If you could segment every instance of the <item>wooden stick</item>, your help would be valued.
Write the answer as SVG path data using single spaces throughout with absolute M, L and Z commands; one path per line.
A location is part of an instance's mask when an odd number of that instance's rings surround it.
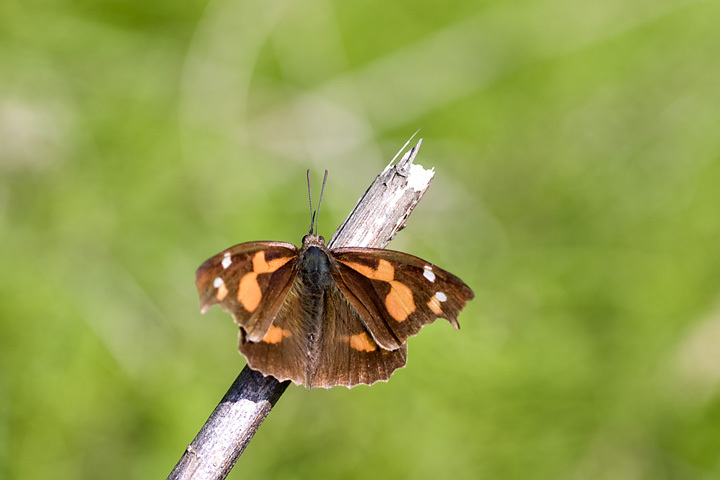
M 279 382 L 271 376 L 266 377 L 246 366 L 239 375 L 170 474 L 167 479 L 217 480 L 226 478 L 237 460 L 290 382 Z M 355 246 L 384 248 L 400 229 L 429 186 L 434 175 L 433 171 L 412 163 L 423 140 L 420 140 L 396 165 L 391 164 L 378 176 L 328 243 L 329 248 Z

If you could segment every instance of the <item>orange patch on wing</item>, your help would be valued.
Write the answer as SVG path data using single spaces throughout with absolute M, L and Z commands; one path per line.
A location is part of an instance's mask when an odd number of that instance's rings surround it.
M 274 326 L 270 326 L 270 328 L 264 337 L 263 336 L 262 342 L 274 344 L 280 343 L 284 337 L 292 336 L 290 332 L 279 327 Z
M 352 262 L 342 262 L 347 266 L 355 270 L 368 278 L 389 283 L 391 288 L 385 300 L 385 306 L 392 318 L 399 322 L 405 321 L 416 309 L 411 289 L 402 283 L 394 280 L 395 269 L 389 261 L 380 258 L 376 269 L 366 265 Z
M 371 352 L 376 350 L 377 346 L 374 341 L 369 338 L 366 332 L 364 332 L 359 334 L 353 335 L 349 337 L 349 343 L 350 347 L 358 351 Z
M 428 302 L 427 305 L 433 313 L 437 315 L 441 315 L 443 313 L 442 310 L 440 301 L 435 297 L 437 296 L 433 296 Z
M 393 280 L 394 276 L 394 267 L 387 261 L 383 259 L 380 259 L 376 270 L 377 278 L 375 279 L 389 282 Z
M 258 251 L 254 256 L 252 261 L 253 267 L 253 271 L 245 274 L 240 280 L 237 298 L 238 300 L 248 312 L 253 312 L 258 306 L 262 298 L 262 293 L 256 278 L 260 274 L 274 272 L 289 261 L 293 257 L 282 257 L 276 258 L 268 262 L 265 258 L 265 251 Z
M 387 261 L 383 259 L 380 259 L 376 270 L 369 266 L 363 264 L 351 262 L 342 262 L 347 266 L 357 271 L 366 277 L 375 280 L 390 282 L 394 279 L 394 267 Z
M 385 305 L 388 312 L 396 321 L 400 322 L 404 321 L 414 312 L 416 308 L 411 289 L 402 283 L 397 281 L 391 281 L 390 283 L 391 289 L 385 300 Z
M 238 300 L 248 312 L 253 312 L 259 304 L 262 297 L 262 294 L 257 281 L 257 273 L 253 272 L 247 272 L 241 279 L 239 285 L 237 298 Z
M 222 301 L 228 294 L 229 292 L 227 288 L 224 283 L 220 283 L 217 289 L 216 298 L 218 301 Z
M 275 271 L 290 260 L 293 257 L 282 257 L 276 258 L 268 262 L 265 259 L 265 251 L 261 251 L 263 250 L 257 252 L 253 258 L 253 272 L 257 274 L 266 273 L 270 273 Z

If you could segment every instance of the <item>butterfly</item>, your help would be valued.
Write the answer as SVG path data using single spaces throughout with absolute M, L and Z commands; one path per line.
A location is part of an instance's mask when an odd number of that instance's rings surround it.
M 388 380 L 395 370 L 406 365 L 407 357 L 407 339 L 438 318 L 445 318 L 458 330 L 457 315 L 475 294 L 462 280 L 437 266 L 410 254 L 385 249 L 353 247 L 328 249 L 322 236 L 318 235 L 310 198 L 311 224 L 309 233 L 303 237 L 301 248 L 286 242 L 256 241 L 235 245 L 208 259 L 196 271 L 196 284 L 204 313 L 216 303 L 232 315 L 239 328 L 239 350 L 245 357 L 250 368 L 281 381 L 290 380 L 307 388 L 366 385 Z

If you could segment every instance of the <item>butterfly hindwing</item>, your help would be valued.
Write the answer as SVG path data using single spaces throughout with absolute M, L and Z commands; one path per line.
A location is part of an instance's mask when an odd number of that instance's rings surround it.
M 335 283 L 326 296 L 326 319 L 336 319 L 323 322 L 317 354 L 310 378 L 311 386 L 322 386 L 328 388 L 336 384 L 344 385 L 349 387 L 360 384 L 370 385 L 378 381 L 387 381 L 395 370 L 406 365 L 407 350 L 405 344 L 393 350 L 382 349 L 365 326 L 358 312 L 346 299 Z
M 280 381 L 290 380 L 297 384 L 304 385 L 305 379 L 306 363 L 305 359 L 308 346 L 307 324 L 302 314 L 302 308 L 300 304 L 301 297 L 297 293 L 297 282 L 295 282 L 288 293 L 265 335 L 261 339 L 251 340 L 241 326 L 239 334 L 239 350 L 245 357 L 250 368 L 259 371 L 264 375 L 271 375 Z
M 216 303 L 232 315 L 235 320 L 245 331 L 246 337 L 258 341 L 266 335 L 277 312 L 280 308 L 294 280 L 297 268 L 297 248 L 292 244 L 281 242 L 260 242 L 238 244 L 210 258 L 199 267 L 196 273 L 196 285 L 200 296 L 203 312 Z
M 408 337 L 417 334 L 422 327 L 438 318 L 445 318 L 458 329 L 457 316 L 466 303 L 474 297 L 472 290 L 456 276 L 415 256 L 391 250 L 362 248 L 339 248 L 331 251 L 337 267 L 336 281 L 348 300 L 361 315 L 364 322 L 377 342 L 384 348 L 391 349 L 405 343 Z

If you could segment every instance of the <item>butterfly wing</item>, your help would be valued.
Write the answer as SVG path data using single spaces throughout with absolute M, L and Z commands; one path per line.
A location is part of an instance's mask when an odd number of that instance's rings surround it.
M 324 317 L 315 351 L 311 353 L 311 369 L 307 379 L 310 386 L 328 388 L 334 385 L 344 385 L 350 387 L 360 384 L 370 385 L 378 381 L 387 381 L 394 371 L 406 365 L 407 351 L 405 344 L 393 350 L 382 349 L 365 326 L 359 313 L 345 298 L 335 283 L 328 290 L 325 297 Z
M 440 317 L 446 318 L 457 328 L 457 315 L 474 293 L 457 277 L 414 256 L 381 249 L 347 248 L 326 252 L 333 281 L 322 285 L 320 290 L 308 295 L 309 285 L 303 284 L 296 246 L 280 242 L 249 242 L 232 247 L 207 260 L 197 271 L 196 283 L 204 311 L 216 303 L 231 314 L 240 326 L 240 350 L 252 368 L 283 381 L 288 380 L 311 387 L 354 386 L 388 379 L 394 371 L 406 364 L 406 339 L 419 331 L 422 326 Z M 322 297 L 321 307 L 308 299 Z M 301 272 L 308 273 L 308 266 L 303 266 Z
M 296 280 L 265 337 L 260 342 L 250 341 L 241 333 L 239 349 L 246 358 L 250 367 L 267 375 L 271 375 L 281 381 L 290 380 L 299 385 L 329 388 L 336 385 L 351 387 L 360 384 L 371 384 L 381 380 L 387 380 L 395 370 L 406 364 L 406 349 L 404 345 L 394 350 L 386 350 L 379 347 L 368 330 L 364 326 L 359 314 L 334 284 L 328 286 L 323 296 L 323 315 L 313 319 L 302 306 L 302 284 L 300 280 Z
M 234 319 L 243 329 L 247 338 L 254 341 L 260 341 L 267 334 L 291 287 L 297 267 L 297 248 L 292 244 L 281 242 L 248 242 L 231 247 L 205 261 L 196 271 L 196 284 L 201 301 L 203 314 L 212 304 L 220 304 L 223 309 L 232 315 Z
M 308 346 L 308 326 L 304 319 L 301 304 L 301 297 L 298 293 L 298 285 L 296 280 L 274 318 L 272 325 L 261 339 L 251 339 L 241 328 L 239 336 L 239 350 L 246 359 L 249 366 L 265 375 L 271 375 L 280 381 L 290 380 L 300 385 L 305 384 L 306 361 Z
M 332 251 L 336 266 L 334 276 L 340 290 L 358 313 L 376 341 L 382 348 L 392 350 L 402 346 L 408 337 L 417 334 L 422 327 L 438 318 L 446 318 L 455 328 L 459 328 L 457 316 L 467 302 L 474 297 L 472 290 L 460 279 L 448 272 L 417 257 L 405 253 L 382 249 L 358 248 L 339 248 Z

